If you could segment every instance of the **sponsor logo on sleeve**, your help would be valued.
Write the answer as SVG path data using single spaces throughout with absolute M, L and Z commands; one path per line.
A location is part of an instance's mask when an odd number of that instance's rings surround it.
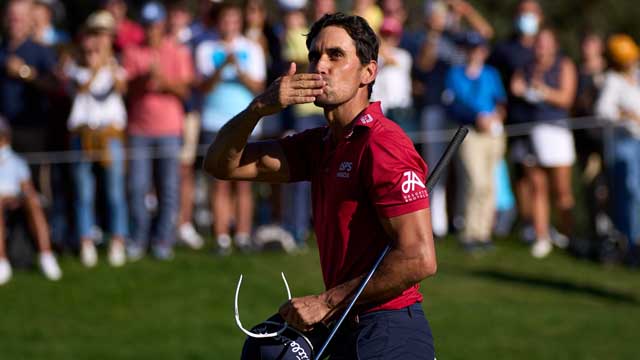
M 403 193 L 403 197 L 405 202 L 409 202 L 414 201 L 420 199 L 424 199 L 428 197 L 426 187 L 422 181 L 417 174 L 413 171 L 407 171 L 403 173 L 403 178 L 404 180 L 401 187 Z

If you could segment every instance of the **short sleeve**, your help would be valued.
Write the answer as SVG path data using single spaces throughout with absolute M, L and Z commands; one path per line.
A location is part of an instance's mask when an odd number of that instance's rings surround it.
M 499 73 L 495 68 L 491 67 L 490 70 L 491 78 L 494 88 L 494 99 L 496 103 L 506 103 L 507 101 L 506 91 L 505 91 L 502 80 Z
M 289 182 L 310 181 L 312 176 L 312 167 L 316 162 L 315 158 L 322 146 L 322 139 L 324 128 L 315 128 L 296 134 L 288 136 L 278 140 L 279 143 L 282 148 L 286 158 L 289 169 Z
M 264 52 L 260 46 L 256 43 L 252 41 L 249 41 L 250 45 L 250 59 L 248 68 L 246 70 L 252 79 L 260 81 L 265 80 L 266 76 L 266 62 Z
M 385 139 L 371 140 L 363 156 L 365 176 L 369 195 L 379 215 L 386 218 L 390 218 L 429 208 L 429 198 L 425 183 L 427 174 L 427 166 L 423 160 L 418 154 L 409 139 L 405 139 L 398 135 L 391 137 L 385 135 Z
M 31 174 L 28 166 L 26 162 L 21 158 L 16 158 L 16 178 L 19 182 L 21 184 L 26 181 L 29 181 L 31 178 Z
M 203 41 L 196 47 L 195 56 L 196 70 L 199 76 L 211 76 L 215 70 L 215 65 L 214 61 L 212 61 L 214 46 L 211 41 Z
M 136 56 L 135 51 L 136 51 L 133 47 L 129 47 L 124 50 L 122 58 L 122 66 L 126 73 L 128 81 L 135 78 L 138 76 L 138 68 L 136 65 Z

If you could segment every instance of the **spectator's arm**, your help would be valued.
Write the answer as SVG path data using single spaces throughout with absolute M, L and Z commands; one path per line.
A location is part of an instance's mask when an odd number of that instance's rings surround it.
M 27 214 L 28 221 L 37 241 L 39 249 L 42 252 L 50 251 L 50 237 L 48 224 L 37 193 L 30 179 L 21 183 L 21 188 L 24 198 L 24 204 Z
M 243 84 L 254 94 L 258 94 L 264 90 L 264 81 L 255 79 L 250 76 L 250 74 L 246 73 L 238 68 L 238 77 L 239 81 Z
M 510 90 L 513 96 L 519 97 L 523 97 L 527 89 L 528 85 L 524 77 L 524 74 L 520 71 L 516 71 L 513 75 L 510 82 Z
M 606 80 L 594 107 L 596 115 L 610 121 L 617 121 L 621 116 L 618 102 L 620 89 L 617 85 L 616 80 L 613 76 L 609 75 Z
M 437 46 L 440 38 L 440 34 L 434 31 L 429 31 L 426 37 L 421 46 L 415 61 L 415 68 L 422 72 L 427 72 L 432 70 L 436 63 L 437 59 Z
M 494 29 L 490 24 L 471 4 L 466 1 L 462 0 L 449 0 L 448 2 L 452 9 L 468 22 L 471 27 L 480 34 L 487 39 L 491 39 L 494 34 Z
M 542 83 L 534 83 L 534 86 L 541 91 L 544 101 L 555 106 L 568 110 L 572 107 L 575 99 L 575 95 L 577 87 L 577 81 L 576 68 L 572 61 L 567 58 L 563 58 L 561 65 L 559 87 L 557 88 L 550 87 Z

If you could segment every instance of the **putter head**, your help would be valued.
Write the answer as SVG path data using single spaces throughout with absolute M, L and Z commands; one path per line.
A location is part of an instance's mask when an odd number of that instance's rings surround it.
M 326 338 L 328 332 L 325 327 L 319 327 L 310 332 L 302 332 L 286 325 L 286 329 L 277 336 L 273 337 L 259 338 L 247 336 L 242 351 L 241 360 L 314 360 L 314 349 L 320 346 Z M 257 334 L 263 334 L 276 332 L 282 329 L 284 321 L 279 314 L 276 314 L 265 321 L 253 327 L 250 331 Z

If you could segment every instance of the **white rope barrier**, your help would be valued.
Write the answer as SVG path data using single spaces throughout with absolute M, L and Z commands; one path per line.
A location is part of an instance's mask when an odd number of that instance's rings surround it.
M 103 159 L 104 155 L 103 151 L 66 150 L 68 151 L 34 152 L 27 152 L 19 154 L 30 164 L 56 164 L 71 163 L 83 161 L 99 161 Z M 173 157 L 179 157 L 181 156 L 172 149 L 160 148 L 137 148 L 125 148 L 124 160 L 141 159 L 155 159 Z M 422 144 L 438 142 L 447 142 L 453 135 L 458 127 L 453 127 L 449 129 L 411 132 L 407 134 L 415 144 Z M 600 128 L 611 126 L 611 122 L 597 117 L 589 116 L 585 117 L 571 118 L 559 120 L 567 123 L 569 129 L 574 130 Z M 540 122 L 525 123 L 504 125 L 505 135 L 509 137 L 525 135 L 529 134 L 532 128 Z M 200 156 L 204 156 L 208 148 L 208 145 L 199 145 L 195 153 Z

